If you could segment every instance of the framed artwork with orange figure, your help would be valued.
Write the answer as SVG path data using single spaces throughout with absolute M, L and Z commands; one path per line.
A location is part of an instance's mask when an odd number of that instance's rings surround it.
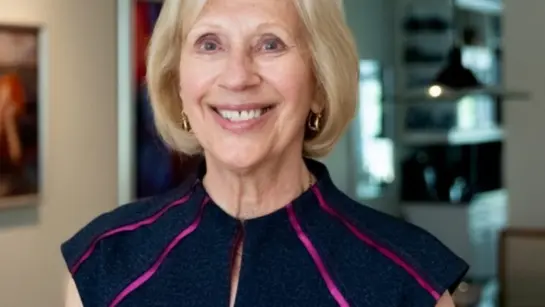
M 4 25 L 0 25 L 0 208 L 35 205 L 38 199 L 40 183 L 39 116 L 40 103 L 39 98 L 39 65 L 38 60 L 39 28 L 33 27 Z

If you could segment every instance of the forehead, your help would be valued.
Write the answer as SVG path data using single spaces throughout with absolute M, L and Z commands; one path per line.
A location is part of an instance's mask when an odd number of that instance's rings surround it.
M 277 24 L 288 28 L 292 30 L 298 29 L 300 19 L 293 0 L 208 0 L 196 22 L 197 24 L 207 22 L 209 22 L 220 25 L 224 24 L 228 25 L 234 23 L 245 25 L 251 28 L 259 26 L 261 24 Z

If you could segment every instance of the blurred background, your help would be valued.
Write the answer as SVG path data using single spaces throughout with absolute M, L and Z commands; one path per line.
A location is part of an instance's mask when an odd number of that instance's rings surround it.
M 455 296 L 458 306 L 496 306 L 545 307 L 545 82 L 545 0 L 344 0 L 349 24 L 357 40 L 360 58 L 360 92 L 358 116 L 331 154 L 323 159 L 340 189 L 366 205 L 407 220 L 431 232 L 472 265 L 470 271 Z M 160 1 L 112 0 L 0 0 L 0 64 L 17 41 L 4 38 L 15 33 L 33 33 L 36 47 L 30 78 L 16 68 L 24 64 L 3 64 L 0 74 L 23 74 L 28 107 L 18 119 L 25 162 L 15 169 L 13 155 L 5 154 L 0 163 L 0 181 L 5 186 L 14 185 L 14 174 L 24 174 L 26 188 L 0 194 L 0 307 L 63 306 L 67 273 L 59 251 L 59 244 L 94 217 L 123 203 L 158 193 L 181 181 L 194 166 L 194 159 L 171 155 L 158 141 L 150 121 L 146 90 L 143 84 L 145 47 L 161 5 Z

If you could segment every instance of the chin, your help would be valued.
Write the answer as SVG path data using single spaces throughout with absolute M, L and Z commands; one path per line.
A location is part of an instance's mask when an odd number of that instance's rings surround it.
M 233 145 L 232 143 L 228 146 L 221 146 L 215 150 L 209 151 L 207 158 L 215 160 L 215 164 L 233 171 L 242 173 L 250 171 L 269 159 L 270 159 L 270 151 L 264 150 L 265 146 L 258 148 L 251 146 L 255 148 L 250 148 L 243 146 Z

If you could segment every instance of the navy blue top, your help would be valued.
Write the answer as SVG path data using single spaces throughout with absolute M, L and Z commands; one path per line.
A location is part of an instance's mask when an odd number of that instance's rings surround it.
M 62 245 L 61 249 L 85 307 L 101 306 L 155 306 L 209 307 L 228 306 L 230 295 L 230 281 L 233 252 L 238 243 L 243 242 L 242 260 L 236 303 L 237 307 L 341 306 L 404 307 L 432 307 L 446 290 L 454 290 L 468 269 L 467 264 L 426 231 L 408 223 L 355 202 L 334 186 L 324 165 L 312 160 L 306 160 L 308 167 L 317 179 L 317 183 L 283 208 L 265 216 L 241 222 L 226 213 L 209 198 L 201 182 L 204 170 L 199 171 L 197 176 L 169 193 L 122 206 L 95 219 Z

